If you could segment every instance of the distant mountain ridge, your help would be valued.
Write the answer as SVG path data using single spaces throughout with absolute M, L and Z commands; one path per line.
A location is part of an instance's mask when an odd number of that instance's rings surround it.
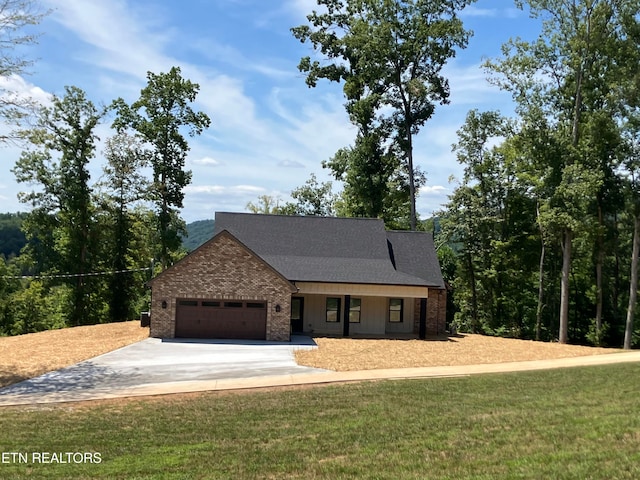
M 200 220 L 192 222 L 186 225 L 188 237 L 182 239 L 183 247 L 190 252 L 194 250 L 207 241 L 212 238 L 213 234 L 215 221 L 211 218 L 206 220 Z
M 24 234 L 21 229 L 22 223 L 27 214 L 18 212 L 20 213 L 0 213 L 0 253 L 6 258 L 14 257 L 19 255 L 21 250 L 26 245 L 26 239 Z

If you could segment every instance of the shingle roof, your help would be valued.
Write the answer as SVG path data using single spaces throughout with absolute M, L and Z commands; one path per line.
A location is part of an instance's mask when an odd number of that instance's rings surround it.
M 444 284 L 430 234 L 414 232 L 386 232 L 382 220 L 376 219 L 301 216 L 266 215 L 243 213 L 223 213 L 216 213 L 214 235 L 226 229 L 290 281 L 300 281 L 403 285 L 443 287 Z

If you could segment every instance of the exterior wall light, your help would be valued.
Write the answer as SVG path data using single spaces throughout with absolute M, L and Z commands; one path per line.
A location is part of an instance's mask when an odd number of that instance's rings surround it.
M 278 303 L 275 307 L 276 314 L 277 312 L 278 314 L 281 310 L 281 307 Z
M 163 300 L 161 304 L 162 309 L 166 309 L 167 307 L 167 301 L 165 300 Z

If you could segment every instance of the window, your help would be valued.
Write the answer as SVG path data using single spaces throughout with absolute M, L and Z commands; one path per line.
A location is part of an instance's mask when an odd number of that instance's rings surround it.
M 241 302 L 224 302 L 224 307 L 227 308 L 241 308 L 243 307 L 243 303 Z
M 341 299 L 339 298 L 330 297 L 326 299 L 326 322 L 336 323 L 340 321 L 340 311 Z
M 202 304 L 203 307 L 220 307 L 220 302 L 216 301 L 203 301 Z
M 351 323 L 360 323 L 361 313 L 361 299 L 357 298 L 350 298 L 349 321 Z
M 198 306 L 198 301 L 192 300 L 181 300 L 177 303 L 181 306 Z
M 247 302 L 246 306 L 247 308 L 251 308 L 264 309 L 265 307 L 265 303 L 259 302 Z
M 403 321 L 403 299 L 389 299 L 389 322 L 394 323 L 399 323 Z

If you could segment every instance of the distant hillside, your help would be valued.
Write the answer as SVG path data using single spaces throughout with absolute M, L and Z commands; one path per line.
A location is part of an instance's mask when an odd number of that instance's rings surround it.
M 187 224 L 186 229 L 187 229 L 188 237 L 183 239 L 183 246 L 190 252 L 197 248 L 210 239 L 213 235 L 214 226 L 214 222 L 213 218 L 208 220 L 203 220 L 197 221 Z
M 26 239 L 21 229 L 22 222 L 26 214 L 24 213 L 0 213 L 0 254 L 4 255 L 7 258 L 18 255 L 26 243 Z

